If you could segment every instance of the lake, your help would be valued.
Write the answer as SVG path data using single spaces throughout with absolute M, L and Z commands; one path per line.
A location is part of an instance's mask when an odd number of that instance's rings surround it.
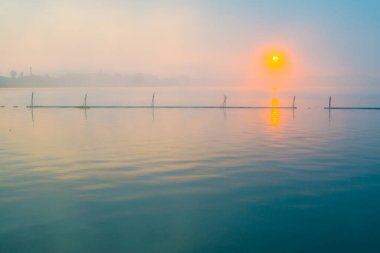
M 13 93 L 9 90 L 0 93 L 6 106 L 0 110 L 0 253 L 25 252 L 79 252 L 83 253 L 110 252 L 208 252 L 380 252 L 380 111 L 333 111 L 329 112 L 320 108 L 309 109 L 305 106 L 297 110 L 265 109 L 102 109 L 25 109 L 31 91 L 22 89 Z M 49 95 L 51 91 L 39 91 L 47 100 L 36 100 L 40 103 L 50 104 L 59 97 L 58 103 L 80 103 L 81 98 L 73 98 L 68 91 L 64 97 Z M 15 102 L 20 108 L 12 108 Z

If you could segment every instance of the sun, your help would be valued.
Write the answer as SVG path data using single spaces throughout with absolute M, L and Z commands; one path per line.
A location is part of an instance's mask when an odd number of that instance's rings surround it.
M 271 71 L 275 71 L 277 72 L 281 71 L 285 69 L 287 65 L 287 58 L 285 53 L 280 51 L 272 50 L 274 51 L 268 51 L 264 56 L 264 64 L 266 69 Z

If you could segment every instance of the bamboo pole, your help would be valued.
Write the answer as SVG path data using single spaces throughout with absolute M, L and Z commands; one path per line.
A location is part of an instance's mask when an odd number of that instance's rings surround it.
M 152 100 L 151 107 L 155 107 L 155 91 L 152 96 Z
M 33 108 L 34 106 L 34 92 L 32 92 L 31 98 L 31 102 L 30 107 Z
M 329 108 L 328 106 L 329 110 L 331 110 L 331 107 L 332 99 L 330 95 L 329 100 Z
M 87 93 L 85 94 L 84 103 L 84 107 L 86 110 L 87 106 Z
M 224 99 L 222 103 L 222 106 L 220 107 L 226 108 L 227 102 L 228 97 L 225 95 L 224 94 Z

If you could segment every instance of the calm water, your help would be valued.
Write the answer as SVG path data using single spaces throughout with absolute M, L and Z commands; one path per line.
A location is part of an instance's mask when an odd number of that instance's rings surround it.
M 110 110 L 104 109 L 78 110 L 40 109 L 33 112 L 24 108 L 7 107 L 0 110 L 0 252 L 85 252 L 208 252 L 380 252 L 380 111 L 333 111 L 330 118 L 328 112 L 320 109 L 280 110 L 226 110 L 128 109 Z

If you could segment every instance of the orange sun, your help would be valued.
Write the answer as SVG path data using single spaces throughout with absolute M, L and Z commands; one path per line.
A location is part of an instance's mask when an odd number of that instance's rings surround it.
M 264 62 L 266 69 L 270 70 L 271 71 L 277 71 L 284 70 L 286 66 L 287 60 L 287 59 L 286 55 L 282 52 L 277 51 L 273 51 L 271 52 L 267 52 L 264 57 Z

